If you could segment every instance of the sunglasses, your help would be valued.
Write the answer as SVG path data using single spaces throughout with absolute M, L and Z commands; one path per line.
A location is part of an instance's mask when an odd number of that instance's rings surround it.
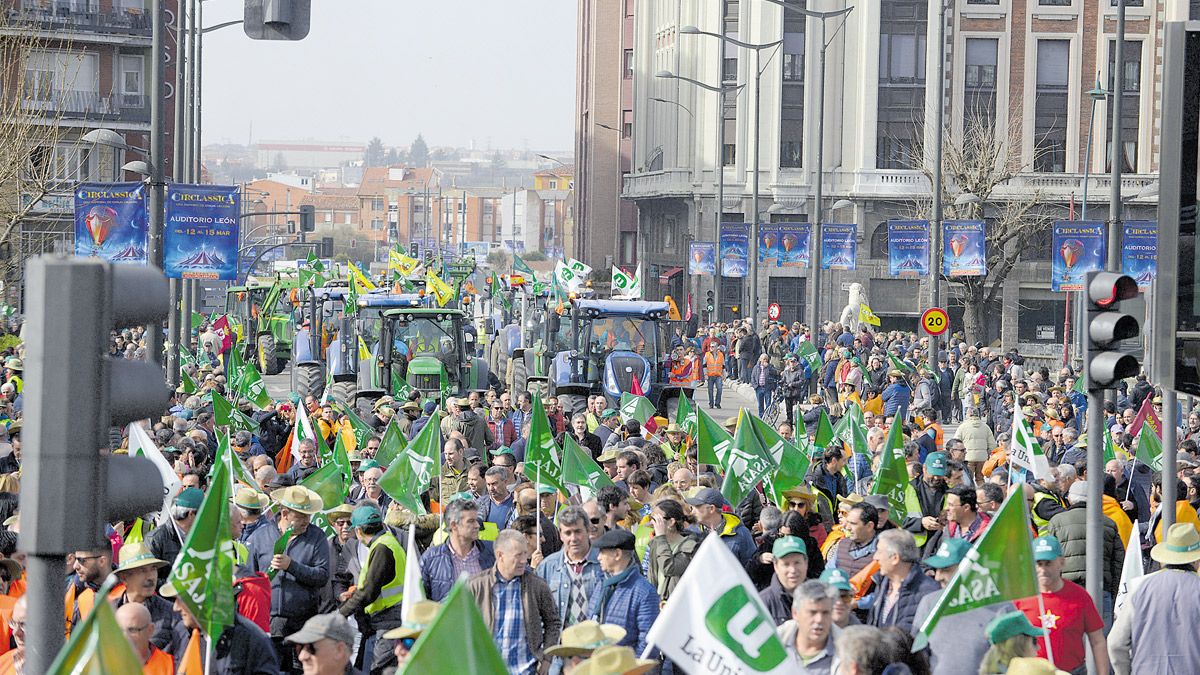
M 415 644 L 417 638 L 413 638 L 401 638 L 398 643 L 406 650 L 411 650 Z
M 602 522 L 602 518 L 594 517 L 589 519 L 592 525 L 598 525 Z

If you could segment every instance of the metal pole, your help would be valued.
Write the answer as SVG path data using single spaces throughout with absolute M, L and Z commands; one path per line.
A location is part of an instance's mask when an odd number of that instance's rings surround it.
M 149 263 L 162 269 L 162 251 L 164 191 L 164 169 L 165 159 L 163 129 L 165 112 L 163 102 L 164 83 L 163 48 L 164 21 L 161 0 L 151 0 L 152 34 L 150 79 L 151 85 L 150 115 L 151 119 L 149 159 L 150 171 L 149 222 L 147 258 Z M 156 322 L 146 326 L 146 361 L 159 364 L 163 346 L 163 333 L 161 325 Z M 33 667 L 32 672 L 47 672 Z
M 181 183 L 185 181 L 184 167 L 182 163 L 185 128 L 184 114 L 187 98 L 184 89 L 184 70 L 186 58 L 185 46 L 186 42 L 185 12 L 176 10 L 174 24 L 176 41 L 175 58 L 175 74 L 173 91 L 174 115 L 173 133 L 172 176 L 174 182 Z M 167 380 L 173 387 L 179 382 L 179 346 L 190 341 L 190 319 L 189 298 L 186 281 L 169 279 L 169 290 L 173 311 L 168 320 Z
M 193 109 L 193 123 L 191 140 L 193 145 L 192 156 L 194 164 L 193 182 L 198 183 L 202 182 L 201 132 L 202 91 L 201 87 L 202 79 L 203 6 L 203 0 L 194 0 L 196 11 L 195 20 L 192 26 L 192 33 L 190 46 L 192 58 L 193 88 L 191 104 Z
M 1107 236 L 1107 258 L 1106 269 L 1117 272 L 1120 268 L 1120 230 L 1122 218 L 1121 210 L 1122 142 L 1121 118 L 1122 114 L 1124 53 L 1123 46 L 1125 39 L 1126 0 L 1117 0 L 1117 30 L 1114 48 L 1114 61 L 1111 74 L 1113 82 L 1112 89 L 1113 102 L 1112 106 L 1110 159 L 1111 163 L 1110 220 Z
M 723 276 L 722 263 L 719 250 L 721 223 L 723 219 L 724 177 L 724 165 L 725 125 L 724 113 L 726 91 L 722 82 L 718 97 L 717 125 L 718 129 L 716 159 L 716 207 L 714 217 L 714 239 L 716 250 L 714 255 L 715 265 L 714 288 L 715 322 L 719 323 L 723 316 L 721 300 Z M 722 55 L 724 47 L 723 42 L 718 51 L 718 56 Z M 719 67 L 722 61 L 718 58 Z
M 943 200 L 942 192 L 943 174 L 943 164 L 942 160 L 944 115 L 946 46 L 945 47 L 946 0 L 938 0 L 939 7 L 937 32 L 939 49 L 939 56 L 936 71 L 936 101 L 933 155 L 934 166 L 933 175 L 933 197 L 932 220 L 933 240 L 930 269 L 932 307 L 942 307 L 941 280 Z
M 750 282 L 748 290 L 747 315 L 751 323 L 750 330 L 757 331 L 758 279 L 758 267 L 759 210 L 758 206 L 760 173 L 760 139 L 761 123 L 760 110 L 761 88 L 761 49 L 754 49 L 755 57 L 755 85 L 753 111 L 755 128 L 753 144 L 752 215 L 749 248 Z
M 823 160 L 826 78 L 826 58 L 827 44 L 825 19 L 821 17 L 821 48 L 819 57 L 818 118 L 817 149 L 817 169 L 816 173 L 813 246 L 810 256 L 809 272 L 811 280 L 810 335 L 815 346 L 820 319 L 821 272 L 820 268 L 821 248 L 820 226 L 823 221 L 822 213 L 823 197 Z M 815 385 L 817 377 L 811 379 Z
M 64 641 L 63 621 L 65 600 L 63 593 L 56 592 L 62 588 L 64 555 L 34 555 L 27 556 L 26 565 L 27 581 L 31 589 L 43 589 L 39 592 L 27 593 L 28 612 L 26 630 L 25 673 L 47 673 L 61 648 Z
M 186 104 L 184 108 L 184 126 L 178 133 L 182 136 L 183 150 L 182 160 L 184 181 L 193 182 L 193 154 L 192 131 L 194 122 L 193 95 L 194 70 L 195 66 L 192 45 L 194 41 L 195 18 L 194 7 L 198 0 L 186 0 L 181 4 L 180 11 L 187 12 L 186 25 L 187 40 L 186 41 L 187 57 L 183 62 L 185 66 L 183 87 L 184 97 Z
M 1087 437 L 1087 491 L 1086 514 L 1087 519 L 1085 552 L 1086 568 L 1085 578 L 1087 591 L 1098 609 L 1103 607 L 1103 559 L 1104 531 L 1102 525 L 1104 517 L 1102 509 L 1104 465 L 1103 451 L 1104 435 L 1103 397 L 1100 392 L 1088 390 Z
M 1173 389 L 1164 388 L 1162 396 L 1163 400 L 1162 431 L 1163 460 L 1162 471 L 1162 495 L 1163 499 L 1162 522 L 1164 534 L 1175 522 L 1176 509 L 1175 505 L 1179 497 L 1176 490 L 1178 482 L 1177 467 L 1177 394 Z

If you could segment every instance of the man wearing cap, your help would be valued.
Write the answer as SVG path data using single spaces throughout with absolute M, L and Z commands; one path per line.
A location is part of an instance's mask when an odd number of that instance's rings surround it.
M 880 575 L 874 602 L 870 609 L 867 623 L 880 628 L 893 626 L 908 632 L 912 627 L 917 607 L 921 599 L 938 588 L 937 582 L 925 575 L 920 566 L 920 551 L 910 533 L 903 530 L 890 530 L 880 533 L 873 561 L 879 563 Z
M 1083 588 L 1062 578 L 1064 561 L 1059 541 L 1053 536 L 1040 536 L 1034 540 L 1033 546 L 1040 596 L 1016 601 L 1015 606 L 1023 612 L 1033 625 L 1048 630 L 1054 664 L 1062 670 L 1071 671 L 1082 668 L 1085 663 L 1085 639 L 1090 645 L 1097 672 L 1109 673 L 1109 662 L 1103 622 L 1091 598 Z M 1046 658 L 1047 652 L 1044 643 L 1039 642 L 1038 656 Z
M 635 535 L 624 529 L 613 529 L 600 536 L 593 545 L 599 552 L 598 558 L 601 568 L 606 576 L 600 587 L 591 597 L 590 618 L 603 623 L 619 626 L 625 630 L 625 635 L 617 644 L 633 648 L 639 654 L 646 650 L 646 635 L 659 614 L 660 598 L 655 589 L 643 575 L 635 553 Z
M 610 436 L 613 434 L 620 425 L 619 411 L 612 408 L 605 408 L 600 415 L 600 426 L 597 427 L 594 433 L 600 439 L 602 449 L 606 446 Z
M 990 646 L 983 630 L 997 615 L 1014 610 L 1010 603 L 1005 602 L 973 609 L 954 615 L 953 620 L 940 621 L 929 636 L 930 661 L 933 675 L 954 675 L 961 672 L 962 664 L 979 664 Z M 914 637 L 931 613 L 971 547 L 970 542 L 960 538 L 950 538 L 942 540 L 935 553 L 924 561 L 924 565 L 933 570 L 935 579 L 941 588 L 924 596 L 918 603 L 911 630 Z
M 174 662 L 171 656 L 161 650 L 160 646 L 152 643 L 151 638 L 155 633 L 156 626 L 148 609 L 139 603 L 130 603 L 117 608 L 115 616 L 117 622 L 143 666 L 143 675 L 174 675 Z
M 285 646 L 281 643 L 276 648 L 268 634 L 240 613 L 235 612 L 232 624 L 225 627 L 219 635 L 211 636 L 212 658 L 208 665 L 212 675 L 277 675 L 282 672 L 291 672 L 292 668 L 281 669 L 278 653 Z M 160 592 L 163 597 L 174 599 L 174 611 L 180 615 L 180 621 L 176 624 L 171 647 L 168 651 L 175 658 L 175 673 L 184 673 L 184 658 L 188 646 L 192 639 L 206 637 L 203 627 L 198 619 L 178 597 L 172 583 L 164 583 Z M 293 652 L 292 647 L 288 645 L 289 660 Z
M 192 527 L 204 496 L 203 492 L 193 487 L 183 488 L 175 498 L 169 510 L 170 519 L 160 525 L 145 538 L 153 557 L 169 562 L 174 561 L 182 548 L 182 544 Z M 167 573 L 160 575 L 160 581 L 165 581 Z
M 300 628 L 305 620 L 318 612 L 321 592 L 329 581 L 332 570 L 329 547 L 323 532 L 310 524 L 313 515 L 323 510 L 322 499 L 316 492 L 302 486 L 289 486 L 272 492 L 271 498 L 279 507 L 278 526 L 259 528 L 247 542 L 250 571 L 274 575 L 272 581 L 270 624 L 272 640 L 278 651 L 280 663 L 289 670 L 295 652 L 283 643 L 284 637 Z M 281 553 L 275 553 L 276 541 L 290 531 L 290 536 Z
M 352 667 L 351 661 L 356 635 L 355 630 L 342 615 L 335 613 L 317 614 L 308 619 L 300 630 L 288 636 L 284 641 L 296 647 L 304 675 L 358 675 L 359 671 Z
M 808 580 L 797 586 L 793 602 L 788 608 L 788 618 L 778 626 L 776 633 L 785 648 L 791 673 L 828 675 L 839 672 L 834 646 L 834 642 L 841 629 L 834 623 L 834 606 L 840 591 L 818 580 Z
M 722 509 L 726 503 L 723 495 L 716 488 L 701 488 L 696 494 L 686 499 L 687 503 L 693 507 L 698 524 L 717 534 L 743 566 L 751 559 L 757 547 L 749 530 L 738 517 L 730 513 L 724 513 Z
M 1192 524 L 1176 523 L 1169 528 L 1164 541 L 1151 548 L 1150 557 L 1162 566 L 1161 570 L 1137 579 L 1131 583 L 1108 638 L 1108 650 L 1115 674 L 1124 675 L 1131 673 L 1200 672 L 1200 642 L 1182 632 L 1194 627 L 1194 618 L 1200 609 L 1200 534 Z
M 114 605 L 119 608 L 127 604 L 144 605 L 155 627 L 147 633 L 149 639 L 159 648 L 165 648 L 170 644 L 175 624 L 179 619 L 173 610 L 172 603 L 158 596 L 157 589 L 161 570 L 169 566 L 167 562 L 154 557 L 143 542 L 122 545 L 119 554 L 120 565 L 114 571 L 120 583 L 114 590 L 116 594 Z
M 369 623 L 363 632 L 374 631 L 376 639 L 372 662 L 371 673 L 376 674 L 394 663 L 392 640 L 385 639 L 381 634 L 402 624 L 401 605 L 406 557 L 405 550 L 384 523 L 381 511 L 373 505 L 362 505 L 354 509 L 351 519 L 358 541 L 367 548 L 366 562 L 359 574 L 354 592 L 337 610 L 342 617 L 350 617 L 361 611 L 365 613 Z
M 808 570 L 808 554 L 806 542 L 799 537 L 787 535 L 776 538 L 771 548 L 771 561 L 773 572 L 769 585 L 758 594 L 777 625 L 781 625 L 792 617 L 793 595 L 797 588 L 806 581 Z
M 1087 494 L 1088 481 L 1075 481 L 1070 487 L 1068 495 L 1069 504 L 1068 508 L 1052 517 L 1047 526 L 1047 535 L 1057 538 L 1063 553 L 1064 563 L 1062 573 L 1063 578 L 1081 585 L 1086 583 Z M 1104 614 L 1111 626 L 1110 609 L 1121 579 L 1124 561 L 1125 547 L 1120 537 L 1115 522 L 1105 515 L 1102 519 L 1103 541 L 1103 563 Z
M 544 581 L 528 568 L 530 552 L 524 535 L 514 530 L 504 530 L 498 534 L 495 543 L 495 565 L 473 576 L 467 584 L 478 605 L 485 623 L 494 640 L 511 675 L 532 675 L 539 672 L 539 665 L 544 659 L 544 647 L 558 643 L 562 625 L 552 594 Z
M 359 558 L 359 545 L 351 521 L 354 505 L 342 504 L 325 512 L 325 518 L 335 533 L 327 537 L 330 546 L 331 572 L 330 584 L 324 592 L 321 605 L 322 609 L 332 609 L 349 597 L 362 569 L 362 562 Z
M 941 517 L 945 504 L 947 489 L 946 477 L 948 472 L 946 456 L 944 452 L 932 452 L 926 457 L 923 475 L 912 481 L 921 510 L 920 516 L 910 515 L 903 521 L 902 528 L 913 534 L 917 547 L 921 549 L 932 534 L 942 529 Z

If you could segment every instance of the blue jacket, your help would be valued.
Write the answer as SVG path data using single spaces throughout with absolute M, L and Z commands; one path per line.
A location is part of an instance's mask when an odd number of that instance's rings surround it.
M 302 534 L 293 537 L 288 543 L 284 553 L 291 558 L 291 564 L 287 570 L 278 572 L 272 582 L 271 616 L 295 619 L 306 619 L 319 612 L 320 593 L 331 578 L 330 548 L 325 535 L 318 527 L 311 525 Z M 256 529 L 245 543 L 249 553 L 249 565 L 252 572 L 268 572 L 273 555 L 275 543 L 281 536 L 277 526 L 264 526 Z
M 642 576 L 640 567 L 635 558 L 623 572 L 605 579 L 597 592 L 592 595 L 589 616 L 603 624 L 614 624 L 626 629 L 626 636 L 617 644 L 633 648 L 636 655 L 645 651 L 647 633 L 659 614 L 660 598 L 652 585 Z
M 565 559 L 565 550 L 561 550 L 546 557 L 536 570 L 537 575 L 546 581 L 558 607 L 564 626 L 568 626 L 567 617 L 571 586 L 571 577 Z M 598 560 L 599 550 L 593 547 L 589 551 L 583 569 L 584 594 L 590 599 L 595 598 L 595 592 L 599 588 L 605 577 Z
M 757 550 L 754 538 L 750 531 L 742 522 L 740 518 L 732 514 L 723 513 L 724 522 L 717 534 L 738 560 L 741 565 L 745 566 Z
M 901 382 L 887 384 L 881 395 L 884 406 L 883 411 L 885 416 L 902 415 L 906 413 L 912 397 L 912 390 L 905 384 Z
M 446 542 L 430 548 L 420 557 L 420 566 L 422 581 L 427 599 L 440 602 L 448 595 L 456 580 L 454 569 L 453 554 L 450 549 L 450 543 Z M 474 545 L 479 551 L 479 563 L 482 571 L 494 566 L 495 560 L 491 542 L 477 540 Z

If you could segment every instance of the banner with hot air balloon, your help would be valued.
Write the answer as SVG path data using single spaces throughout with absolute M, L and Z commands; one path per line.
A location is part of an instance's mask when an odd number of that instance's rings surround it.
M 689 247 L 689 274 L 713 276 L 716 274 L 716 242 L 690 242 Z
M 79 184 L 74 193 L 75 221 L 75 252 L 76 256 L 99 257 L 113 263 L 146 265 L 148 225 L 145 184 L 140 182 L 100 184 L 86 183 Z
M 725 277 L 746 277 L 748 268 L 749 234 L 750 227 L 748 223 L 721 223 L 719 250 L 721 261 L 721 275 Z
M 915 278 L 930 275 L 930 223 L 926 220 L 889 220 L 887 224 L 888 230 L 889 274 L 894 277 L 905 278 Z
M 1084 291 L 1086 272 L 1103 270 L 1105 261 L 1106 233 L 1105 223 L 1098 221 L 1055 221 L 1053 225 L 1052 250 L 1052 292 Z
M 826 223 L 821 226 L 821 269 L 844 270 L 855 270 L 857 254 L 857 224 L 838 224 Z
M 1121 259 L 1122 257 L 1122 272 L 1136 280 L 1140 291 L 1147 291 L 1156 277 L 1157 243 L 1158 226 L 1157 221 L 1131 221 L 1124 221 Z
M 167 184 L 163 247 L 164 251 L 163 271 L 168 278 L 232 280 L 237 278 L 240 190 L 235 186 Z
M 981 220 L 948 220 L 944 222 L 943 237 L 943 275 L 947 277 L 986 276 L 987 272 L 985 223 Z
M 811 223 L 772 223 L 759 225 L 758 255 L 760 264 L 774 263 L 776 267 L 806 267 L 810 264 L 811 256 L 810 241 Z

